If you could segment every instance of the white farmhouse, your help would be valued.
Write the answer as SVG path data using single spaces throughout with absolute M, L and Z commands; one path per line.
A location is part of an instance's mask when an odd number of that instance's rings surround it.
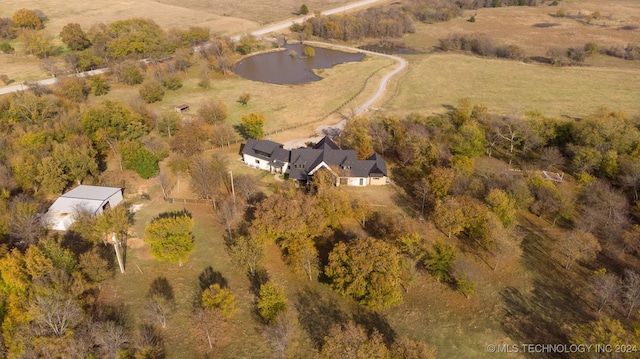
M 323 167 L 333 174 L 336 180 L 336 185 L 358 186 L 383 185 L 387 183 L 387 172 L 385 160 L 376 153 L 364 160 L 358 160 L 356 150 L 341 150 L 329 137 L 325 137 L 312 147 L 307 147 L 289 150 L 285 150 L 282 144 L 266 140 L 249 139 L 242 147 L 241 152 L 245 164 L 252 167 L 272 172 L 285 174 L 289 179 L 293 179 L 305 184 L 312 179 L 314 173 Z

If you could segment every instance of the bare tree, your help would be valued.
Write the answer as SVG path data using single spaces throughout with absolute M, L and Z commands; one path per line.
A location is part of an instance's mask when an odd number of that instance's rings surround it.
M 33 199 L 25 195 L 19 195 L 12 201 L 11 208 L 11 220 L 9 224 L 9 233 L 15 242 L 21 243 L 25 245 L 29 245 L 37 243 L 40 238 L 45 234 L 46 230 L 45 224 L 41 218 L 40 214 L 40 205 Z
M 151 317 L 160 322 L 162 328 L 166 328 L 167 322 L 169 316 L 175 308 L 175 300 L 172 286 L 165 277 L 161 276 L 154 279 L 150 286 L 147 296 L 147 301 L 146 308 Z
M 232 240 L 233 236 L 233 230 L 237 222 L 240 217 L 242 212 L 240 207 L 240 203 L 237 203 L 233 198 L 228 196 L 228 197 L 221 201 L 220 203 L 214 211 L 214 214 L 217 219 L 225 228 L 227 232 L 229 240 Z
M 46 335 L 53 335 L 57 337 L 61 337 L 78 325 L 83 319 L 84 313 L 79 303 L 70 296 L 63 293 L 51 293 L 51 295 L 36 295 L 32 303 L 30 312 L 34 319 L 34 323 L 38 328 L 40 332 Z
M 597 312 L 600 312 L 605 307 L 611 305 L 616 301 L 620 288 L 620 279 L 615 275 L 610 273 L 606 273 L 597 273 L 591 280 L 591 284 L 593 292 L 597 300 Z
M 106 321 L 96 325 L 93 332 L 94 343 L 98 346 L 103 358 L 111 358 L 118 359 L 119 357 L 120 350 L 127 347 L 129 343 L 129 335 L 124 327 L 112 321 Z
M 171 183 L 171 179 L 169 175 L 166 171 L 160 170 L 160 171 L 157 177 L 158 181 L 159 184 L 163 193 L 163 198 L 166 200 L 168 197 L 168 193 L 169 187 Z
M 210 350 L 214 349 L 216 338 L 222 333 L 224 328 L 226 325 L 223 315 L 219 308 L 215 307 L 209 307 L 205 308 L 199 307 L 194 310 L 192 319 L 194 332 L 195 330 L 198 335 L 204 336 L 207 345 Z
M 280 314 L 266 326 L 263 332 L 266 340 L 272 347 L 275 354 L 275 358 L 285 359 L 286 357 L 285 352 L 294 336 L 295 321 L 290 312 L 285 312 Z
M 624 307 L 627 311 L 626 316 L 628 318 L 632 315 L 634 310 L 640 305 L 640 274 L 635 271 L 627 268 L 624 272 L 624 278 L 622 284 L 622 303 Z

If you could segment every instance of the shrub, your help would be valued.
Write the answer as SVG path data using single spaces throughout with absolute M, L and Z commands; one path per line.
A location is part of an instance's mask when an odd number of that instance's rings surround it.
M 164 91 L 160 82 L 156 80 L 151 80 L 143 83 L 141 89 L 140 87 L 139 93 L 143 100 L 147 103 L 152 103 L 157 102 L 162 100 L 164 95 Z
M 15 52 L 15 50 L 12 45 L 8 42 L 1 42 L 0 45 L 0 51 L 1 51 L 6 54 L 11 54 Z
M 175 91 L 179 89 L 183 86 L 182 80 L 180 77 L 173 75 L 169 75 L 171 76 L 165 76 L 164 80 L 163 78 L 163 86 L 170 90 Z
M 589 42 L 584 45 L 584 48 L 583 48 L 586 55 L 586 56 L 590 56 L 594 54 L 598 51 L 599 48 L 597 44 L 593 42 Z
M 309 57 L 314 57 L 315 55 L 315 50 L 313 47 L 309 46 L 305 46 L 303 50 L 304 56 Z
M 302 15 L 307 15 L 309 12 L 308 8 L 306 4 L 302 4 L 300 8 L 299 13 Z
M 15 25 L 21 28 L 33 29 L 36 30 L 43 29 L 44 25 L 41 19 L 36 11 L 27 9 L 20 9 L 13 14 L 12 20 Z

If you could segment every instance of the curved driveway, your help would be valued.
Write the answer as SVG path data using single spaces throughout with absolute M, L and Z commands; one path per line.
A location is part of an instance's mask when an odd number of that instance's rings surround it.
M 406 60 L 398 56 L 380 53 L 356 48 L 352 47 L 321 42 L 311 41 L 305 41 L 305 43 L 321 45 L 343 50 L 354 51 L 371 55 L 386 57 L 395 60 L 399 65 L 392 71 L 387 74 L 382 78 L 375 94 L 362 105 L 355 110 L 355 116 L 367 111 L 376 101 L 383 97 L 387 85 L 390 79 L 397 74 L 406 68 L 407 64 Z

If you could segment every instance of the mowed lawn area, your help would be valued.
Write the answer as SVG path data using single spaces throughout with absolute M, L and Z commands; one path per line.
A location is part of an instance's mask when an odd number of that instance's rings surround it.
M 637 99 L 640 92 L 640 70 L 596 67 L 557 67 L 504 60 L 482 58 L 471 55 L 459 54 L 408 55 L 411 64 L 410 73 L 402 77 L 398 93 L 384 106 L 387 111 L 406 114 L 413 112 L 429 113 L 446 111 L 448 106 L 456 106 L 459 99 L 467 97 L 477 104 L 483 104 L 488 107 L 490 112 L 504 114 L 523 113 L 530 110 L 536 110 L 547 116 L 564 116 L 579 117 L 591 114 L 601 107 L 624 111 L 631 116 L 640 113 L 640 104 Z

